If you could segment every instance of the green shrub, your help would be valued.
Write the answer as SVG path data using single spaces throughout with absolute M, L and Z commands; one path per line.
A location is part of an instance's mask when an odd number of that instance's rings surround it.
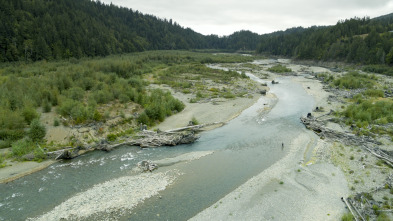
M 10 147 L 12 142 L 10 141 L 12 140 L 7 139 L 9 140 L 0 140 L 0 149 L 9 148 Z
M 149 125 L 149 118 L 145 112 L 144 112 L 140 114 L 138 118 L 138 123 Z
M 5 157 L 3 154 L 0 154 L 0 168 L 2 168 L 6 166 Z
M 53 124 L 55 127 L 60 126 L 60 120 L 57 118 L 54 119 L 54 124 Z
M 25 139 L 27 138 L 16 141 L 12 145 L 12 155 L 15 157 L 19 158 L 31 152 L 35 149 L 34 144 L 30 139 Z
M 73 100 L 79 101 L 83 99 L 84 97 L 85 92 L 82 88 L 78 87 L 75 87 L 71 88 L 65 93 L 68 99 L 69 98 Z
M 194 116 L 191 121 L 193 124 L 194 125 L 199 125 L 199 122 Z
M 380 208 L 376 205 L 375 204 L 372 206 L 372 210 L 373 209 L 375 214 L 378 215 L 380 214 L 380 210 L 379 212 Z
M 384 91 L 380 90 L 373 89 L 369 89 L 365 91 L 364 94 L 370 97 L 384 97 L 385 95 Z
M 32 107 L 25 107 L 22 112 L 22 114 L 27 124 L 30 124 L 32 120 L 39 117 L 39 115 L 36 110 Z
M 47 158 L 47 156 L 45 152 L 40 148 L 36 147 L 33 152 L 34 156 L 34 161 L 40 162 L 45 159 Z
M 292 70 L 291 69 L 284 66 L 280 64 L 276 65 L 272 67 L 269 68 L 268 71 L 278 73 L 283 73 L 292 72 Z
M 393 101 L 388 100 L 384 100 L 373 102 L 369 100 L 357 100 L 359 102 L 349 105 L 341 114 L 350 119 L 349 124 L 352 120 L 352 122 L 359 122 L 356 124 L 367 126 L 371 123 L 393 123 Z M 364 127 L 359 125 L 358 125 L 360 127 Z
M 30 128 L 28 132 L 28 136 L 30 137 L 32 141 L 37 142 L 41 141 L 45 136 L 46 134 L 46 130 L 45 126 L 43 126 L 40 122 L 38 118 L 35 118 L 31 123 Z
M 223 94 L 223 97 L 227 99 L 231 99 L 236 97 L 233 93 L 229 92 L 227 92 Z
M 380 213 L 377 218 L 376 220 L 379 221 L 387 221 L 391 220 L 387 214 L 385 213 Z
M 333 80 L 333 85 L 338 87 L 341 88 L 350 89 L 367 88 L 371 88 L 375 85 L 376 81 L 375 82 L 376 78 L 375 76 L 370 76 L 366 74 L 361 74 L 357 72 L 350 72 L 337 79 Z
M 115 134 L 111 134 L 113 133 L 107 135 L 107 140 L 110 141 L 115 141 L 117 139 L 117 135 Z
M 43 112 L 46 113 L 50 112 L 52 108 L 51 103 L 49 101 L 45 99 L 43 102 L 42 107 Z
M 353 213 L 348 212 L 350 213 L 346 213 L 341 217 L 341 221 L 353 221 L 354 219 L 353 215 L 351 214 Z
M 13 141 L 23 138 L 25 135 L 25 131 L 22 129 L 16 129 L 12 130 L 8 129 L 0 129 L 0 139 L 4 140 L 8 140 Z

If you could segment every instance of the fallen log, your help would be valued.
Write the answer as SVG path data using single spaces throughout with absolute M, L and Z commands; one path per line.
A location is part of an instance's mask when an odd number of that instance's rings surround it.
M 55 160 L 64 159 L 72 159 L 78 156 L 77 152 L 75 152 L 75 148 L 73 151 L 67 150 L 62 150 L 64 151 L 60 153 L 55 159 Z
M 137 136 L 139 138 L 126 141 L 118 144 L 112 145 L 101 145 L 100 149 L 112 149 L 121 146 L 126 145 L 135 146 L 139 146 L 143 148 L 150 147 L 169 146 L 173 146 L 183 144 L 187 144 L 195 142 L 199 137 L 193 131 L 181 132 L 157 132 L 145 130 L 140 132 Z
M 341 132 L 330 129 L 325 126 L 325 122 L 323 121 L 318 120 L 315 118 L 311 116 L 312 117 L 301 117 L 301 122 L 305 125 L 307 129 L 313 130 L 316 134 L 322 138 L 327 138 L 335 140 L 342 142 L 347 145 L 354 145 L 358 146 L 371 145 L 377 144 L 375 145 L 380 145 L 381 143 L 370 137 L 364 136 L 358 136 L 354 135 L 354 134 Z
M 349 197 L 348 200 L 349 203 L 361 219 L 362 221 L 366 221 L 366 220 L 359 211 L 356 207 L 357 206 L 353 206 L 355 205 L 353 204 L 351 199 Z
M 188 130 L 196 130 L 206 127 L 216 125 L 222 124 L 220 125 L 226 124 L 223 122 L 215 122 L 213 123 L 203 124 L 199 125 L 195 125 L 183 127 L 170 130 L 164 131 L 168 133 L 177 132 Z
M 389 156 L 381 151 L 382 150 L 375 150 L 379 152 L 379 153 L 374 152 L 376 151 L 371 150 L 371 148 L 366 147 L 366 151 L 367 150 L 372 154 L 378 158 L 382 160 L 391 167 L 393 168 L 393 160 L 389 158 Z
M 349 210 L 353 216 L 355 220 L 356 221 L 358 221 L 358 219 L 355 213 L 352 208 L 352 207 L 348 202 L 346 198 L 343 197 L 341 198 L 346 205 Z

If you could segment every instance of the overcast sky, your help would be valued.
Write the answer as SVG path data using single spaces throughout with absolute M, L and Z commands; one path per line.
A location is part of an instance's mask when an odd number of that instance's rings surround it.
M 236 31 L 243 30 L 249 30 L 260 34 L 272 32 L 298 26 L 308 27 L 314 25 L 334 25 L 340 20 L 350 18 L 368 16 L 372 18 L 391 13 L 393 13 L 393 0 L 101 0 L 104 2 L 137 10 L 145 14 L 151 14 L 161 18 L 172 19 L 184 27 L 188 27 L 199 33 L 206 34 L 229 35 Z

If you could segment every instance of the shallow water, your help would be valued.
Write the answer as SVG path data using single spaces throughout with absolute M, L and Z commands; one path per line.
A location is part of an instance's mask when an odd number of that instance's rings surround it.
M 135 167 L 138 162 L 145 159 L 154 160 L 172 157 L 195 151 L 214 150 L 213 154 L 181 166 L 181 170 L 185 173 L 171 186 L 160 194 L 162 199 L 155 197 L 147 200 L 136 208 L 133 212 L 122 218 L 126 220 L 184 220 L 189 218 L 208 207 L 246 181 L 253 176 L 264 170 L 285 155 L 285 148 L 304 128 L 298 118 L 310 111 L 313 106 L 313 100 L 300 85 L 293 82 L 288 78 L 281 78 L 278 85 L 269 85 L 272 93 L 276 94 L 279 99 L 277 103 L 270 113 L 264 116 L 259 114 L 266 101 L 262 96 L 257 103 L 243 112 L 240 116 L 222 127 L 203 134 L 199 140 L 194 144 L 169 147 L 143 149 L 136 147 L 122 147 L 108 153 L 104 152 L 92 152 L 73 160 L 56 163 L 41 171 L 6 184 L 0 184 L 0 220 L 24 220 L 29 217 L 35 217 L 53 209 L 53 208 L 73 195 L 86 190 L 99 183 L 130 174 L 131 169 Z

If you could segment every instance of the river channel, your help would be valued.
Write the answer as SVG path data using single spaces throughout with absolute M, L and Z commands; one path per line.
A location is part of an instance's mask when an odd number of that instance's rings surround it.
M 124 176 L 128 176 L 139 161 L 148 159 L 153 161 L 161 159 L 174 157 L 191 152 L 204 151 L 214 151 L 214 153 L 197 160 L 161 168 L 156 171 L 176 168 L 183 174 L 171 185 L 165 190 L 160 192 L 160 197 L 152 197 L 118 219 L 125 220 L 187 220 L 206 208 L 212 205 L 252 177 L 258 174 L 283 157 L 287 153 L 282 144 L 289 145 L 293 139 L 305 130 L 304 126 L 300 123 L 299 118 L 310 112 L 313 107 L 314 101 L 312 97 L 307 94 L 300 84 L 296 83 L 289 76 L 276 79 L 281 83 L 273 85 L 268 83 L 270 89 L 269 93 L 274 93 L 278 99 L 277 103 L 268 114 L 260 114 L 267 101 L 263 96 L 252 106 L 244 111 L 236 118 L 224 126 L 202 134 L 200 139 L 195 144 L 167 147 L 141 149 L 137 147 L 124 146 L 108 153 L 104 152 L 92 152 L 70 161 L 63 161 L 56 163 L 41 171 L 6 184 L 0 184 L 0 220 L 24 220 L 30 217 L 37 217 L 49 211 L 75 194 L 88 190 L 94 185 Z M 262 82 L 253 75 L 248 75 L 253 79 Z

